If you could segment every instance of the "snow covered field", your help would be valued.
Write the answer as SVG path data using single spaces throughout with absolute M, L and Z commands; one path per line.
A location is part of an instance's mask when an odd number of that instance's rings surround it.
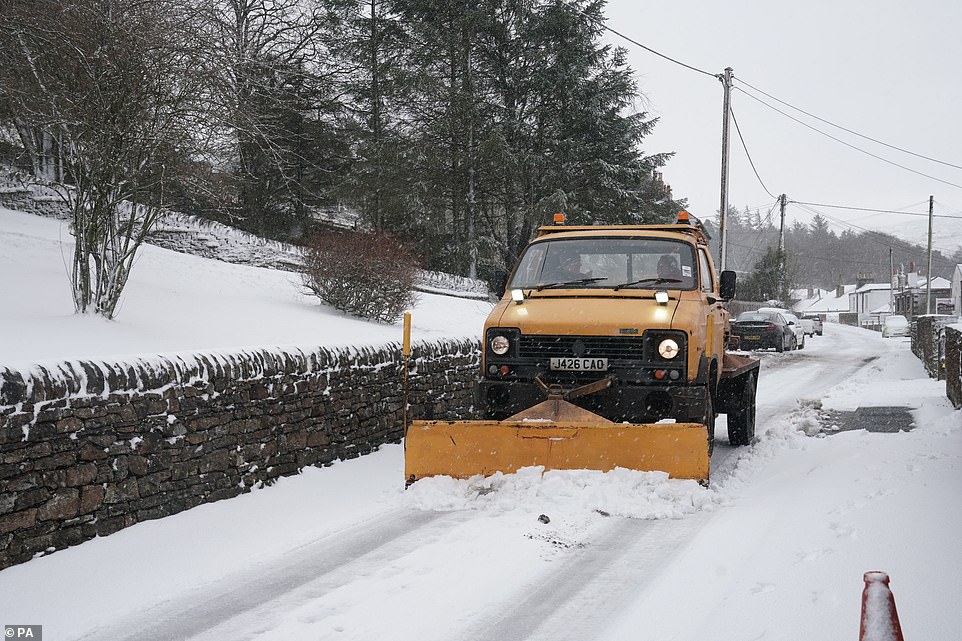
M 42 624 L 46 639 L 372 640 L 539 639 L 665 641 L 823 640 L 858 639 L 862 573 L 878 569 L 889 573 L 906 639 L 956 641 L 962 633 L 962 549 L 957 536 L 962 527 L 962 412 L 951 410 L 941 382 L 929 380 L 905 341 L 831 323 L 800 352 L 764 354 L 758 394 L 759 440 L 749 448 L 730 448 L 719 420 L 710 488 L 652 473 L 538 472 L 463 481 L 426 479 L 403 491 L 403 448 L 389 445 L 372 455 L 283 479 L 272 487 L 129 528 L 0 572 L 0 624 Z M 56 359 L 284 344 L 331 345 L 399 340 L 400 328 L 353 321 L 298 294 L 288 275 L 216 263 L 148 247 L 135 270 L 124 307 L 115 323 L 73 317 L 62 259 L 59 223 L 0 211 L 0 288 L 18 305 L 0 309 L 0 365 Z M 476 335 L 487 309 L 484 303 L 424 295 L 414 314 L 416 337 Z M 840 411 L 872 406 L 908 406 L 916 423 L 913 431 L 888 434 L 863 431 L 825 432 L 817 406 Z
M 284 345 L 333 346 L 380 344 L 401 339 L 400 327 L 356 320 L 323 305 L 314 297 L 305 294 L 297 274 L 206 259 L 146 245 L 140 250 L 115 320 L 74 315 L 69 285 L 69 269 L 73 246 L 66 222 L 0 209 L 0 289 L 3 293 L 3 309 L 0 313 L 0 365 L 25 367 L 32 363 L 54 360 L 198 351 L 226 350 Z M 420 301 L 413 311 L 413 330 L 418 339 L 429 340 L 447 336 L 477 336 L 491 305 L 485 301 L 460 299 L 436 294 L 419 294 Z

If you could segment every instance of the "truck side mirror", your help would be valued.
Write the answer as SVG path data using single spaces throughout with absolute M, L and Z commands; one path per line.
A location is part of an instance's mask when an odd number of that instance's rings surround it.
M 731 270 L 725 270 L 721 272 L 720 279 L 720 297 L 724 300 L 730 300 L 735 297 L 736 285 L 736 273 Z

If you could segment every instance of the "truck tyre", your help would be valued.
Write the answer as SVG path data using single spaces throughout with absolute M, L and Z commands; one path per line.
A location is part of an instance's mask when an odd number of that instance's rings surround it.
M 741 446 L 750 445 L 754 439 L 755 435 L 756 405 L 756 382 L 754 373 L 745 374 L 745 380 L 743 385 L 741 402 L 738 410 L 728 414 L 728 431 L 729 441 L 732 446 Z

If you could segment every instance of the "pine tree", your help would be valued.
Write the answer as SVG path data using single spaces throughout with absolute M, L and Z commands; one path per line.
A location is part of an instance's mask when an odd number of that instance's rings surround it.
M 338 68 L 335 80 L 344 117 L 340 124 L 345 135 L 353 141 L 350 166 L 334 193 L 337 197 L 359 211 L 367 223 L 377 231 L 389 230 L 408 237 L 410 198 L 410 162 L 406 151 L 408 144 L 412 74 L 406 68 L 410 55 L 409 28 L 393 0 L 327 0 L 322 38 Z

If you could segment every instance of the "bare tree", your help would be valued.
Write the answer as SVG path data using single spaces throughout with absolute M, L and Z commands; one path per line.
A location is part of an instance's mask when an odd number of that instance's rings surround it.
M 305 165 L 308 161 L 306 139 L 316 107 L 314 97 L 317 83 L 316 68 L 317 49 L 314 36 L 318 27 L 317 15 L 310 2 L 299 0 L 207 0 L 207 26 L 212 44 L 210 55 L 217 72 L 212 88 L 218 110 L 218 120 L 227 135 L 226 155 L 231 164 L 236 181 L 236 216 L 242 226 L 262 235 L 285 236 L 302 203 L 298 197 Z
M 22 127 L 46 132 L 55 139 L 70 187 L 64 192 L 72 211 L 72 232 L 75 238 L 71 283 L 76 312 L 114 316 L 138 249 L 161 211 L 170 177 L 167 168 L 173 158 L 187 150 L 195 133 L 203 127 L 199 106 L 204 95 L 205 66 L 197 54 L 200 47 L 195 31 L 194 8 L 189 2 L 173 0 L 33 0 L 29 2 L 4 0 L 0 12 L 0 94 Z

